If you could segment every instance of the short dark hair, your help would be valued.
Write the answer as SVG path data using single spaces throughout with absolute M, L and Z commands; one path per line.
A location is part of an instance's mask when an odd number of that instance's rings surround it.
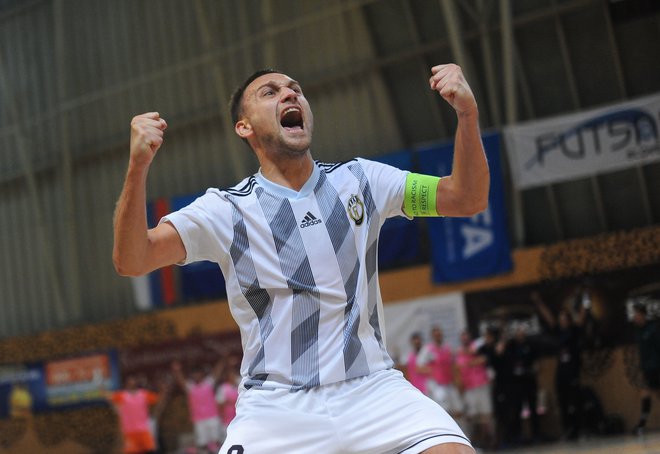
M 647 308 L 645 304 L 637 302 L 633 304 L 633 310 L 645 316 L 647 315 Z
M 270 74 L 274 73 L 283 74 L 281 71 L 271 68 L 264 68 L 256 71 L 251 75 L 239 86 L 235 89 L 230 99 L 230 103 L 229 104 L 231 117 L 233 124 L 237 123 L 242 110 L 242 101 L 245 90 L 254 80 L 266 74 Z
M 497 339 L 500 335 L 500 330 L 497 326 L 491 325 L 489 325 L 486 329 L 486 333 L 492 336 Z

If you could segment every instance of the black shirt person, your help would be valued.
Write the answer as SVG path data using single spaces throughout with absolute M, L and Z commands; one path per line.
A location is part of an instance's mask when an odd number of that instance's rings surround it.
M 587 307 L 581 306 L 577 319 L 574 320 L 572 313 L 565 309 L 560 310 L 556 316 L 551 312 L 540 296 L 539 292 L 535 291 L 531 293 L 531 299 L 549 326 L 555 338 L 557 351 L 557 366 L 555 378 L 555 387 L 560 410 L 563 433 L 562 439 L 576 440 L 579 436 L 581 421 L 580 387 L 581 349 L 580 343 L 582 326 L 586 317 Z
M 640 434 L 644 431 L 651 408 L 652 403 L 651 398 L 652 392 L 660 398 L 660 327 L 657 322 L 648 319 L 647 309 L 645 305 L 638 303 L 633 306 L 633 322 L 636 327 L 635 337 L 638 345 L 639 361 L 639 366 L 643 377 L 644 383 L 641 393 L 641 407 L 640 418 L 633 432 Z

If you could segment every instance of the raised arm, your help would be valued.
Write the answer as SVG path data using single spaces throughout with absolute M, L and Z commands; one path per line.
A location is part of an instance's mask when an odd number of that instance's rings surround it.
M 539 292 L 537 291 L 532 291 L 530 297 L 537 310 L 542 317 L 551 328 L 555 328 L 557 321 L 556 317 L 554 315 L 550 310 L 543 300 Z
M 131 123 L 130 154 L 128 169 L 122 192 L 117 203 L 114 219 L 114 237 L 113 262 L 118 273 L 127 276 L 140 276 L 161 267 L 183 261 L 186 255 L 185 248 L 176 229 L 170 223 L 162 223 L 153 229 L 148 229 L 146 213 L 146 181 L 150 166 L 163 141 L 163 134 L 168 125 L 156 111 L 135 116 Z
M 469 85 L 466 80 L 460 67 L 454 64 L 433 66 L 430 81 L 430 88 L 437 91 L 455 110 L 458 118 L 458 123 L 455 138 L 453 164 L 451 176 L 443 177 L 437 188 L 436 206 L 438 214 L 445 216 L 455 216 L 466 217 L 479 213 L 487 208 L 490 179 L 488 166 L 481 138 L 478 120 L 478 108 L 475 98 Z
M 181 362 L 177 361 L 173 361 L 171 365 L 172 376 L 177 384 L 183 391 L 187 391 L 186 380 L 182 370 Z
M 212 370 L 210 374 L 214 381 L 215 385 L 221 382 L 225 374 L 227 367 L 227 362 L 228 362 L 226 357 L 222 357 L 217 361 Z

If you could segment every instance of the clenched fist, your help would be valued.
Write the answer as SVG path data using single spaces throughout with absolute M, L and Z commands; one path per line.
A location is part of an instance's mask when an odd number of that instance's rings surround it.
M 478 110 L 476 101 L 471 89 L 464 76 L 461 68 L 454 64 L 437 65 L 431 69 L 432 75 L 429 81 L 431 89 L 438 91 L 441 96 L 454 108 L 459 115 L 465 115 L 476 114 Z
M 163 142 L 164 131 L 167 127 L 166 121 L 160 117 L 159 112 L 149 112 L 134 117 L 131 122 L 130 156 L 131 160 L 137 164 L 149 165 Z

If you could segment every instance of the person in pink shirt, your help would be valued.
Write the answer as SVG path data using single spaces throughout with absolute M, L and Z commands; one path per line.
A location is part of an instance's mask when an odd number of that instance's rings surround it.
M 473 341 L 468 331 L 462 331 L 461 336 L 461 345 L 456 354 L 456 363 L 465 405 L 465 413 L 471 429 L 473 442 L 482 443 L 488 446 L 494 443 L 494 427 L 490 380 L 486 357 L 477 353 L 477 346 Z
M 423 342 L 421 334 L 416 332 L 410 336 L 410 341 L 412 349 L 409 354 L 406 365 L 406 374 L 409 381 L 424 394 L 427 394 L 427 386 L 428 374 L 423 372 L 417 365 L 419 354 L 423 346 Z
M 436 326 L 431 329 L 431 335 L 432 341 L 424 346 L 421 350 L 417 358 L 417 363 L 418 369 L 422 374 L 426 374 L 428 378 L 426 384 L 428 396 L 439 404 L 451 415 L 457 419 L 462 416 L 463 408 L 463 402 L 456 386 L 456 374 L 454 360 L 454 356 L 450 348 L 444 344 L 444 336 L 443 331 Z
M 227 361 L 222 382 L 217 389 L 215 398 L 220 410 L 221 421 L 223 428 L 226 434 L 227 428 L 236 415 L 236 404 L 239 392 L 238 388 L 241 380 L 239 369 L 239 360 L 235 357 L 230 357 Z
M 150 391 L 143 389 L 138 386 L 138 382 L 136 376 L 127 376 L 125 382 L 125 389 L 116 391 L 108 394 L 108 398 L 114 405 L 119 417 L 120 426 L 124 441 L 124 452 L 128 454 L 144 454 L 155 451 L 156 446 L 154 438 L 149 425 L 149 408 L 158 401 L 158 395 Z
M 199 452 L 210 452 L 214 453 L 219 451 L 222 432 L 218 409 L 215 400 L 215 390 L 217 382 L 222 373 L 222 364 L 218 363 L 211 374 L 206 376 L 201 368 L 197 367 L 190 372 L 190 379 L 186 380 L 180 363 L 176 362 L 171 365 L 174 377 L 181 388 L 185 390 L 188 400 L 188 406 L 195 433 L 195 441 Z

